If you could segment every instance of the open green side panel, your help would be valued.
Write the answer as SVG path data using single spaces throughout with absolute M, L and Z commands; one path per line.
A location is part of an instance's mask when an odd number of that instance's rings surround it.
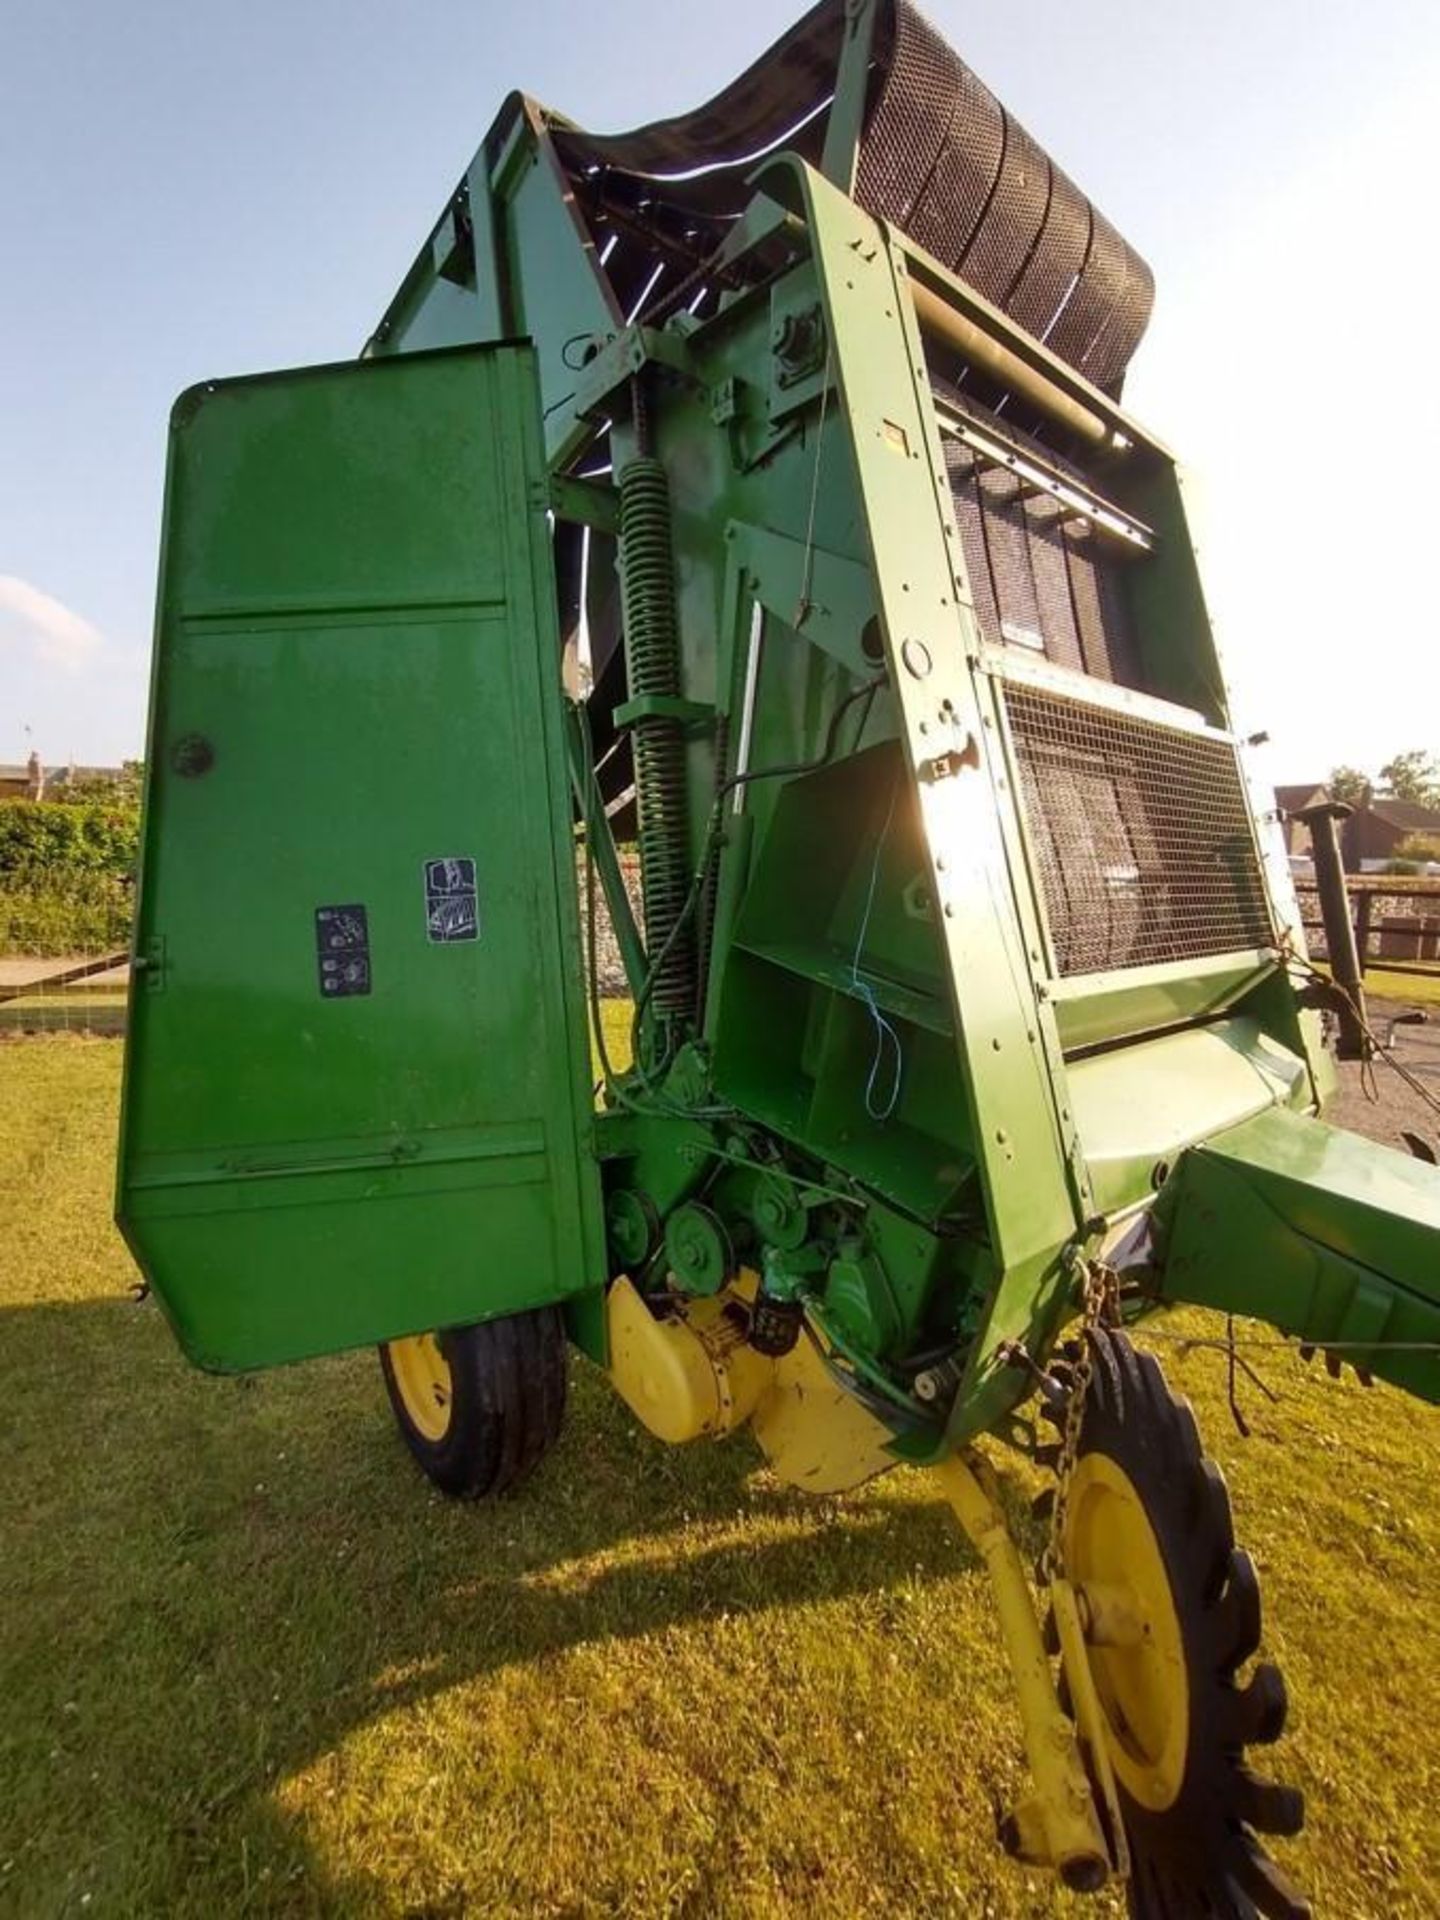
M 603 1233 L 591 1117 L 546 485 L 533 354 L 503 345 L 208 384 L 184 395 L 173 412 L 152 710 L 144 854 L 121 1146 L 120 1222 L 189 1356 L 207 1368 L 251 1368 L 558 1300 L 604 1282 Z

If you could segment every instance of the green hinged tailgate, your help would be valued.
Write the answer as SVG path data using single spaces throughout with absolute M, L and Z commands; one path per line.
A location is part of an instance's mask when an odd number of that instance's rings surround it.
M 502 345 L 209 384 L 183 395 L 172 416 L 140 899 L 119 1172 L 119 1220 L 189 1356 L 207 1368 L 250 1368 L 557 1300 L 604 1281 L 603 1237 L 591 1123 L 554 589 L 535 370 L 529 347 Z

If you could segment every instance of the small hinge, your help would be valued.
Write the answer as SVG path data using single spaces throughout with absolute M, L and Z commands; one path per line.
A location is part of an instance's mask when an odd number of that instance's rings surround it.
M 162 936 L 152 936 L 132 960 L 132 972 L 140 977 L 141 985 L 146 992 L 157 992 L 163 990 L 165 971 L 165 944 Z

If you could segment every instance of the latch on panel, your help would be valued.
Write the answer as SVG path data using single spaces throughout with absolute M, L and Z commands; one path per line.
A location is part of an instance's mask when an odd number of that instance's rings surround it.
M 148 992 L 158 992 L 164 987 L 165 947 L 163 936 L 152 936 L 144 945 L 143 949 L 134 955 L 131 964 L 132 972 L 139 976 L 143 989 Z
M 973 734 L 967 734 L 962 746 L 949 748 L 920 763 L 919 770 L 920 776 L 927 781 L 934 782 L 953 777 L 966 767 L 978 768 L 980 761 L 978 742 Z

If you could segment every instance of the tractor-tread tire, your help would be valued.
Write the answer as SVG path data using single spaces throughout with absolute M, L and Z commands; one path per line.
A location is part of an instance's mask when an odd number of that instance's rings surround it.
M 450 1418 L 445 1433 L 437 1440 L 423 1435 L 410 1419 L 397 1385 L 387 1346 L 380 1346 L 382 1371 L 397 1425 L 412 1455 L 433 1484 L 452 1497 L 471 1499 L 496 1497 L 516 1489 L 537 1467 L 559 1438 L 566 1404 L 566 1340 L 560 1309 L 548 1306 L 438 1333 L 437 1337 L 451 1374 Z
M 1157 1359 L 1118 1330 L 1100 1329 L 1090 1334 L 1091 1370 L 1079 1440 L 1079 1460 L 1099 1451 L 1121 1468 L 1139 1496 L 1167 1571 L 1186 1654 L 1189 1730 L 1184 1776 L 1177 1800 L 1161 1812 L 1133 1801 L 1122 1778 L 1116 1783 L 1133 1865 L 1126 1906 L 1131 1920 L 1305 1920 L 1311 1906 L 1264 1851 L 1258 1833 L 1294 1837 L 1303 1822 L 1303 1802 L 1298 1790 L 1256 1778 L 1245 1763 L 1246 1746 L 1274 1744 L 1285 1728 L 1286 1693 L 1278 1668 L 1264 1660 L 1239 1677 L 1260 1645 L 1261 1609 L 1255 1566 L 1236 1542 L 1228 1491 L 1219 1468 L 1206 1454 L 1190 1405 L 1172 1392 Z

